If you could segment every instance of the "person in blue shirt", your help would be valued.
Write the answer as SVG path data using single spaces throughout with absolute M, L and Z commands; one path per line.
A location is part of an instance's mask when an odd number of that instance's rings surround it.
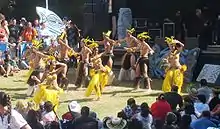
M 211 116 L 209 111 L 203 111 L 202 114 L 201 118 L 198 119 L 192 122 L 190 126 L 191 126 L 192 129 L 207 129 L 209 127 L 217 127 L 217 125 L 212 122 L 210 118 Z

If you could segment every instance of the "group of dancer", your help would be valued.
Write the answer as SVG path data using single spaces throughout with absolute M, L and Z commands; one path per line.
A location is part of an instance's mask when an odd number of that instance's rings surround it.
M 137 37 L 133 36 L 135 29 L 128 29 L 126 33 L 127 33 L 125 38 L 120 40 L 114 40 L 110 38 L 111 32 L 103 33 L 103 41 L 95 41 L 92 39 L 86 38 L 82 38 L 80 42 L 81 50 L 80 52 L 76 52 L 70 47 L 68 45 L 66 33 L 64 32 L 56 39 L 59 45 L 59 47 L 51 43 L 51 45 L 46 52 L 40 51 L 41 42 L 33 42 L 32 46 L 29 46 L 25 55 L 29 59 L 30 69 L 27 82 L 29 86 L 29 96 L 34 95 L 31 99 L 38 106 L 41 102 L 50 101 L 57 106 L 59 103 L 59 94 L 63 92 L 63 89 L 67 89 L 69 81 L 67 77 L 68 67 L 67 62 L 73 57 L 78 60 L 78 65 L 75 83 L 76 89 L 81 88 L 84 81 L 84 86 L 87 88 L 85 92 L 86 97 L 90 96 L 94 91 L 98 101 L 101 97 L 101 95 L 106 85 L 110 85 L 113 79 L 114 75 L 112 70 L 114 53 L 113 52 L 115 46 L 120 46 L 122 42 L 127 42 L 127 47 L 123 47 L 126 51 L 122 59 L 122 67 L 118 79 L 121 81 L 125 79 L 134 80 L 134 89 L 139 89 L 141 80 L 143 79 L 144 87 L 151 91 L 151 79 L 148 74 L 149 70 L 149 55 L 154 53 L 154 51 L 146 41 L 150 38 L 147 32 L 139 33 Z M 165 60 L 167 65 L 165 77 L 162 90 L 168 93 L 174 85 L 179 87 L 179 91 L 180 93 L 183 82 L 183 74 L 187 67 L 181 65 L 179 61 L 179 56 L 184 46 L 182 43 L 172 38 L 167 38 L 166 42 L 170 48 L 170 52 Z M 104 45 L 104 52 L 99 53 L 99 45 Z

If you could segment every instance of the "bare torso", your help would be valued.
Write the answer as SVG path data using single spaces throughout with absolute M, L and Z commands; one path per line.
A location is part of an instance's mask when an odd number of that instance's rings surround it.
M 89 58 L 90 54 L 89 48 L 85 47 L 83 47 L 81 51 L 81 58 L 82 56 L 81 61 L 89 63 L 87 62 L 89 62 Z
M 147 46 L 146 46 L 142 44 L 139 45 L 140 51 L 140 57 L 148 57 L 149 51 L 150 51 Z
M 181 65 L 179 59 L 180 53 L 174 54 L 170 53 L 168 57 L 168 61 L 169 63 L 171 68 L 179 68 Z
M 113 51 L 113 47 L 114 49 L 113 43 L 112 45 L 109 41 L 105 40 L 104 39 L 104 43 L 105 53 L 111 53 L 112 55 Z
M 127 47 L 130 48 L 137 47 L 137 44 L 133 36 L 129 37 L 126 37 L 125 40 L 127 44 Z

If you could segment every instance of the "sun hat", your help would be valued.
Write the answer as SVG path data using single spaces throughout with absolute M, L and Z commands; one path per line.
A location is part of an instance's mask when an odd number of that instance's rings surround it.
M 119 118 L 113 118 L 108 120 L 107 120 L 106 124 L 109 129 L 124 129 L 125 128 L 127 124 L 126 120 Z
M 79 105 L 77 101 L 72 101 L 71 104 L 70 102 L 68 106 L 70 111 L 80 113 L 81 109 L 80 103 Z

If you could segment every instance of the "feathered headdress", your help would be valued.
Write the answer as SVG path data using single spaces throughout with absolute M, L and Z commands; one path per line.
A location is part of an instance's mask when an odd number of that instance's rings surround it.
M 176 44 L 175 41 L 174 36 L 169 37 L 171 38 L 167 37 L 165 37 L 165 42 L 169 45 L 175 45 Z
M 139 39 L 143 39 L 146 40 L 147 39 L 151 39 L 151 38 L 148 34 L 148 32 L 143 32 L 137 35 L 138 40 Z
M 99 47 L 98 43 L 95 42 L 95 41 L 91 41 L 93 42 L 87 46 L 91 49 L 93 49 Z
M 129 29 L 127 29 L 127 32 L 133 34 L 135 31 L 135 29 L 133 28 Z
M 42 41 L 34 40 L 32 40 L 32 44 L 33 48 L 37 49 L 37 50 L 41 48 L 42 47 L 43 47 Z
M 53 62 L 51 61 L 56 61 L 56 58 L 53 56 L 48 56 L 47 60 L 46 58 L 46 63 Z
M 103 35 L 107 37 L 110 37 L 111 33 L 111 31 L 106 32 L 108 33 L 104 32 L 103 31 Z
M 92 41 L 88 38 L 90 37 L 87 37 L 83 39 L 83 41 L 85 44 L 86 45 L 90 42 Z

